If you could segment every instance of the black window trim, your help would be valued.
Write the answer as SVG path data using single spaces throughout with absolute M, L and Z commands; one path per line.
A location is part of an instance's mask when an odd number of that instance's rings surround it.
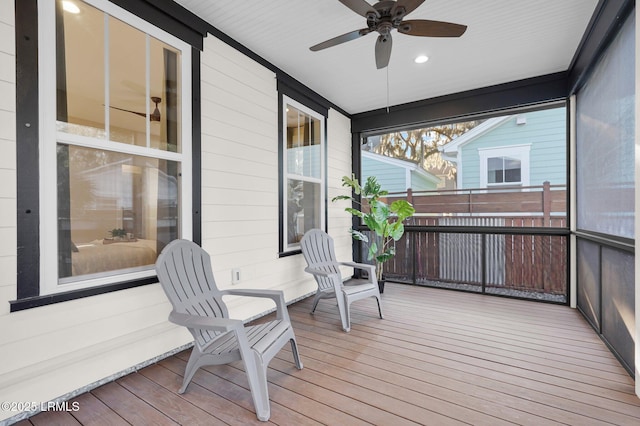
M 282 206 L 285 201 L 283 192 L 284 178 L 283 150 L 284 132 L 282 119 L 284 111 L 283 96 L 286 96 L 314 111 L 324 117 L 324 139 L 322 142 L 324 145 L 324 188 L 323 200 L 324 204 L 324 219 L 325 229 L 328 225 L 328 198 L 327 180 L 328 166 L 327 162 L 328 158 L 328 113 L 330 105 L 322 98 L 309 91 L 301 90 L 296 83 L 285 76 L 280 75 L 277 80 L 278 98 L 278 240 L 278 258 L 301 254 L 301 249 L 288 250 L 284 251 L 284 216 Z
M 40 252 L 39 156 L 38 41 L 38 13 L 37 0 L 21 0 L 15 4 L 16 56 L 16 157 L 17 191 L 17 299 L 9 302 L 11 312 L 137 287 L 158 282 L 156 277 L 128 280 L 106 285 L 48 295 L 40 295 Z M 195 243 L 201 244 L 201 152 L 200 55 L 205 33 L 191 30 L 187 31 L 185 23 L 176 19 L 167 19 L 168 13 L 162 11 L 159 6 L 152 8 L 143 0 L 111 1 L 115 3 L 122 3 L 123 8 L 138 15 L 143 12 L 151 14 L 140 16 L 162 29 L 176 36 L 191 45 L 192 117 L 192 238 Z M 186 10 L 180 16 L 184 19 L 190 17 Z M 193 15 L 192 22 L 199 24 L 200 20 Z M 195 25 L 195 29 L 203 26 Z

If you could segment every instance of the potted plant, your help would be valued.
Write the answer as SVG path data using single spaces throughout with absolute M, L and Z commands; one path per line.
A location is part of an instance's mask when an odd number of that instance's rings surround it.
M 353 205 L 361 208 L 349 207 L 344 210 L 361 219 L 363 223 L 373 233 L 373 241 L 369 241 L 369 236 L 351 227 L 350 232 L 354 240 L 369 242 L 369 247 L 367 260 L 373 260 L 376 267 L 376 277 L 380 287 L 380 291 L 383 292 L 384 286 L 383 274 L 384 263 L 395 256 L 395 243 L 404 235 L 404 221 L 415 213 L 413 206 L 407 200 L 397 200 L 388 205 L 382 198 L 388 195 L 388 191 L 382 189 L 375 176 L 369 176 L 364 186 L 360 185 L 353 173 L 351 177 L 343 176 L 341 185 L 352 189 L 352 196 L 343 195 L 332 198 L 332 202 L 339 200 L 351 200 Z M 353 197 L 360 195 L 360 200 Z
M 125 230 L 121 228 L 115 228 L 110 231 L 109 231 L 113 239 L 120 240 L 124 239 L 125 238 L 127 234 Z

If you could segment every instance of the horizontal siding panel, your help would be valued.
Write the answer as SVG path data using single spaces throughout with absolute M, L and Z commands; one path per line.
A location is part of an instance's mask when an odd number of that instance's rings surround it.
M 223 87 L 220 81 L 237 81 L 250 88 L 250 91 L 256 91 L 268 95 L 274 91 L 276 86 L 275 76 L 272 72 L 268 76 L 256 74 L 253 67 L 257 65 L 259 67 L 255 62 L 249 60 L 245 61 L 241 64 L 236 63 L 223 56 L 217 56 L 215 64 L 204 63 L 201 69 L 203 81 Z M 240 97 L 244 94 L 239 93 Z
M 266 164 L 270 164 L 277 168 L 278 158 L 277 151 L 269 150 L 247 144 L 239 143 L 235 141 L 218 138 L 213 136 L 203 138 L 203 142 L 207 148 L 202 150 L 202 157 L 208 156 L 210 158 L 214 158 L 217 156 L 224 158 L 225 157 L 237 158 Z M 268 138 L 261 136 L 259 141 L 266 145 L 271 144 Z
M 263 249 L 272 250 L 272 258 L 277 253 L 277 241 L 274 237 L 273 233 L 269 234 L 255 234 L 251 236 L 233 236 L 224 238 L 220 237 L 216 237 L 215 244 L 211 246 L 209 253 L 214 259 L 217 254 L 244 253 L 248 256 L 243 256 L 242 263 L 250 263 L 254 260 L 248 254 L 249 252 Z
M 6 256 L 15 258 L 17 252 L 16 248 L 17 244 L 17 232 L 15 226 L 9 226 L 5 223 L 4 226 L 0 227 L 0 241 L 2 241 L 2 244 L 0 244 L 0 257 L 6 257 Z M 0 281 L 4 281 L 6 278 L 3 273 L 2 279 Z
M 214 164 L 220 172 L 230 173 L 230 175 L 243 174 L 245 169 L 251 170 L 248 176 L 258 176 L 262 178 L 270 178 L 277 179 L 277 158 L 273 158 L 272 154 L 259 156 L 259 152 L 248 150 L 246 156 L 242 156 L 227 154 L 218 154 L 209 152 L 203 153 L 202 157 L 203 161 L 211 161 L 210 164 Z
M 249 91 L 247 87 L 238 83 L 237 88 L 229 87 L 229 84 L 222 87 L 215 87 L 209 84 L 202 84 L 202 95 L 203 99 L 209 99 L 220 104 L 229 110 L 253 116 L 257 120 L 272 125 L 277 122 L 277 104 L 272 95 L 269 100 L 265 95 Z M 235 95 L 236 92 L 244 93 L 244 96 Z M 208 115 L 209 111 L 203 110 L 203 113 Z M 263 101 L 266 105 L 261 105 L 259 101 Z
M 2 182 L 2 185 L 0 185 L 0 198 L 16 198 L 16 185 L 17 179 L 16 175 L 15 170 L 11 169 L 0 169 L 0 182 Z M 3 223 L 2 226 L 6 226 L 9 224 Z
M 217 170 L 207 170 L 202 173 L 203 179 L 203 186 L 215 188 L 225 187 L 230 189 L 245 190 L 249 188 L 259 192 L 272 192 L 277 190 L 277 174 L 270 178 L 266 178 L 263 176 L 249 176 L 241 174 L 241 169 L 233 172 L 228 172 Z
M 270 177 L 275 175 L 277 179 L 277 164 L 266 164 L 255 161 L 249 161 L 245 159 L 225 157 L 210 153 L 203 153 L 202 160 L 203 167 L 206 165 L 214 165 L 217 170 L 224 172 L 239 173 L 251 176 Z
M 0 281 L 0 300 L 7 301 L 16 300 L 17 296 L 17 289 L 15 279 L 15 275 L 8 276 L 8 272 Z M 2 303 L 0 306 L 0 317 L 7 316 L 10 314 L 10 307 L 9 303 Z M 11 263 L 15 265 L 16 261 L 16 257 L 0 257 L 0 265 Z M 13 267 L 14 274 L 17 268 Z
M 208 205 L 217 205 L 224 206 L 232 210 L 238 209 L 252 209 L 258 206 L 277 207 L 277 200 L 273 200 L 273 192 L 259 192 L 245 189 L 241 190 L 235 189 L 203 188 L 203 199 L 210 200 Z
M 13 0 L 0 0 L 0 22 L 4 23 L 12 27 L 14 26 L 15 14 L 15 6 Z
M 15 55 L 15 30 L 14 26 L 8 23 L 0 21 L 0 51 L 8 54 Z
M 239 238 L 250 238 L 259 233 L 269 233 L 277 239 L 277 235 L 270 228 L 272 221 L 256 217 L 252 220 L 248 222 L 236 223 L 232 223 L 211 221 L 207 222 L 207 230 L 208 234 L 203 234 L 203 238 L 228 238 L 232 237 Z
M 7 83 L 15 84 L 15 76 L 16 75 L 15 68 L 15 56 L 8 54 L 4 52 L 0 52 L 0 81 L 9 82 Z
M 16 146 L 15 141 L 11 140 L 6 140 L 0 139 L 0 151 L 2 154 L 0 157 L 0 169 L 15 170 L 16 166 Z
M 46 359 L 50 362 L 63 364 L 72 360 L 80 361 L 88 355 L 98 352 L 97 348 L 110 345 L 109 341 L 124 338 L 128 334 L 137 333 L 153 335 L 148 329 L 157 326 L 164 328 L 169 326 L 166 320 L 171 309 L 170 304 L 166 301 L 161 304 L 150 306 L 138 307 L 132 311 L 126 312 L 100 320 L 88 321 L 84 318 L 73 326 L 51 330 L 47 333 L 41 334 L 35 339 L 25 339 L 12 342 L 10 352 L 2 351 L 9 355 L 4 357 L 3 362 L 0 366 L 0 375 L 24 368 L 31 370 L 43 360 L 41 348 L 46 348 Z
M 190 338 L 189 333 L 166 322 L 160 326 L 141 332 L 133 333 L 115 341 L 106 342 L 90 352 L 74 353 L 72 357 L 47 360 L 28 370 L 17 380 L 13 380 L 10 386 L 3 389 L 3 396 L 9 400 L 16 401 L 46 401 L 63 395 L 74 389 L 80 389 L 90 384 L 101 380 L 114 374 L 114 370 L 118 372 L 132 371 L 132 367 L 156 356 L 188 343 Z M 41 397 L 39 391 L 46 392 L 47 397 Z
M 227 208 L 217 208 L 207 211 L 211 211 L 214 213 L 212 217 L 219 221 L 247 221 L 252 220 L 256 217 L 270 218 L 277 222 L 278 212 L 277 206 L 257 206 L 250 209 L 243 209 L 235 210 Z M 210 209 L 212 205 L 207 205 L 203 203 L 203 207 Z M 277 227 L 277 223 L 275 221 L 273 226 Z M 217 203 L 215 206 L 219 206 Z
M 328 160 L 328 165 L 327 169 L 328 177 L 328 186 L 336 186 L 340 187 L 342 184 L 342 177 L 346 175 L 350 176 L 352 172 L 351 171 L 351 157 L 341 158 L 331 158 L 331 156 Z
M 241 128 L 253 128 L 258 133 L 268 137 L 273 137 L 277 134 L 277 130 L 274 132 L 273 128 L 277 129 L 277 121 L 275 123 L 268 119 L 260 119 L 252 114 L 252 111 L 235 111 L 228 108 L 224 104 L 220 104 L 218 99 L 214 100 L 202 98 L 202 107 L 203 115 L 218 121 L 228 122 L 230 125 Z M 215 135 L 215 128 L 211 129 L 207 129 L 203 128 L 203 133 Z
M 7 299 L 0 298 L 0 300 L 15 300 L 16 296 L 15 292 L 15 288 L 17 281 L 17 266 L 16 257 L 15 253 L 12 255 L 8 255 L 0 256 L 0 269 L 2 272 L 2 277 L 0 280 L 0 288 L 4 288 L 11 287 L 12 289 L 11 293 Z
M 214 268 L 230 268 L 236 265 L 249 264 L 256 268 L 272 267 L 275 269 L 282 267 L 278 262 L 274 262 L 277 258 L 277 233 L 272 233 L 267 235 L 261 234 L 256 234 L 252 237 L 237 237 L 221 238 L 218 236 L 212 239 L 203 240 L 202 246 L 210 254 Z M 231 240 L 235 240 L 232 247 L 225 244 Z M 253 237 L 257 240 L 254 244 L 252 240 Z
M 0 110 L 4 111 L 15 112 L 16 110 L 16 106 L 15 102 L 16 98 L 15 84 L 13 82 L 5 81 L 0 81 Z
M 273 82 L 269 82 L 269 87 L 262 87 L 256 88 L 247 84 L 248 82 L 229 78 L 224 74 L 214 69 L 207 69 L 206 73 L 203 77 L 202 91 L 203 97 L 209 97 L 213 93 L 216 98 L 223 99 L 227 102 L 234 102 L 236 99 L 242 102 L 253 102 L 254 107 L 266 110 L 271 110 L 277 113 L 277 99 L 274 95 L 277 89 Z
M 250 264 L 256 267 L 263 262 L 272 262 L 277 259 L 277 233 L 262 234 L 257 233 L 250 237 L 236 236 L 221 238 L 219 235 L 212 239 L 203 240 L 203 246 L 211 256 L 215 268 L 229 268 L 239 265 L 243 265 Z
M 0 110 L 0 140 L 4 140 L 15 141 L 16 137 L 16 116 L 15 111 L 6 111 Z M 2 86 L 0 86 L 0 97 L 8 96 L 8 94 L 2 92 Z
M 208 146 L 209 145 L 217 146 L 215 152 L 210 152 L 216 155 L 227 157 L 238 158 L 261 163 L 273 165 L 277 165 L 278 161 L 277 151 L 267 150 L 249 145 L 245 145 L 232 140 L 227 140 L 215 137 L 210 139 Z M 264 139 L 260 142 L 266 142 Z
M 81 325 L 85 322 L 99 322 L 137 310 L 141 307 L 140 301 L 145 300 L 147 305 L 155 305 L 169 303 L 159 285 L 149 285 L 135 288 L 72 301 L 63 304 L 50 305 L 31 310 L 21 311 L 13 314 L 4 320 L 7 329 L 2 331 L 6 342 L 19 341 L 32 338 Z M 65 315 L 55 315 L 62 305 L 64 308 Z
M 275 76 L 273 72 L 250 58 L 240 53 L 235 49 L 227 44 L 213 37 L 207 37 L 204 41 L 205 50 L 209 55 L 202 55 L 202 63 L 210 67 L 224 70 L 227 75 L 234 77 L 242 81 L 251 82 L 251 85 L 262 86 L 261 82 L 273 82 Z M 255 79 L 251 79 L 251 75 L 255 77 Z M 237 72 L 242 70 L 242 74 Z
M 2 227 L 12 226 L 10 227 L 16 226 L 16 211 L 17 203 L 15 198 L 0 198 L 0 223 Z M 2 274 L 6 273 L 3 269 Z
M 330 131 L 328 139 L 328 145 L 329 149 L 328 156 L 331 158 L 351 158 L 351 148 L 350 143 L 351 139 L 349 138 L 345 140 L 341 138 L 333 136 Z M 348 128 L 347 130 L 344 132 L 349 132 Z
M 271 152 L 276 156 L 278 147 L 272 142 L 277 136 L 277 126 L 256 128 L 247 126 L 240 127 L 234 126 L 217 118 L 204 117 L 202 121 L 203 128 L 207 129 L 212 133 L 207 133 L 213 142 L 202 148 L 216 152 L 225 149 L 225 147 L 217 145 L 221 142 L 227 142 L 229 152 L 243 149 L 247 147 L 255 149 L 258 153 L 263 154 L 267 152 Z
M 230 284 L 230 270 L 241 265 L 247 265 L 247 259 L 251 259 L 249 266 L 242 269 L 244 288 L 266 288 L 277 284 L 278 282 L 271 278 L 267 279 L 270 270 L 279 271 L 283 266 L 277 261 L 277 248 L 267 251 L 262 248 L 258 249 L 245 250 L 246 255 L 240 257 L 237 252 L 216 252 L 214 247 L 220 247 L 219 243 L 215 246 L 203 240 L 203 245 L 209 252 L 213 252 L 212 257 L 212 262 L 214 271 L 227 271 L 220 273 L 220 279 L 225 283 Z M 245 283 L 255 279 L 261 277 L 254 287 Z

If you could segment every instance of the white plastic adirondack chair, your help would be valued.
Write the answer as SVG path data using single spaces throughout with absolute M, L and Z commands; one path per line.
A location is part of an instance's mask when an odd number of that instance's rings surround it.
M 301 249 L 308 266 L 304 270 L 313 275 L 318 285 L 318 289 L 315 296 L 311 313 L 315 311 L 320 299 L 329 298 L 336 298 L 341 319 L 343 331 L 349 332 L 351 327 L 350 312 L 350 304 L 354 301 L 370 297 L 375 297 L 378 305 L 379 315 L 383 319 L 380 294 L 374 265 L 351 262 L 338 262 L 336 258 L 333 239 L 325 232 L 319 229 L 314 229 L 306 231 L 301 241 Z M 356 279 L 350 280 L 350 284 L 345 287 L 339 267 L 342 265 L 367 271 L 368 279 Z
M 178 392 L 183 394 L 197 370 L 203 366 L 224 364 L 239 360 L 243 360 L 258 420 L 267 421 L 270 416 L 270 408 L 267 383 L 267 368 L 270 361 L 282 348 L 286 343 L 290 342 L 296 366 L 299 370 L 303 368 L 299 355 L 295 336 L 289 318 L 282 291 L 238 289 L 220 291 L 216 286 L 208 253 L 196 244 L 186 240 L 175 240 L 165 247 L 156 263 L 157 276 L 173 307 L 168 320 L 174 323 L 187 327 L 193 336 L 195 341 L 185 372 L 182 386 Z M 277 315 L 275 320 L 252 326 L 245 326 L 242 321 L 229 318 L 229 314 L 223 299 L 224 295 L 234 295 L 271 298 L 276 304 Z

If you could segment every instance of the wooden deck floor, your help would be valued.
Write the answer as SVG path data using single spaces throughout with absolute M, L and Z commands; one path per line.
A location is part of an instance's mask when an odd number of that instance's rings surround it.
M 304 365 L 301 371 L 295 370 L 288 345 L 271 364 L 268 377 L 271 406 L 271 423 L 281 425 L 394 425 L 496 425 L 513 424 L 532 425 L 561 424 L 584 425 L 599 424 L 640 425 L 640 400 L 634 394 L 632 380 L 576 310 L 561 306 L 435 289 L 388 284 L 383 296 L 385 319 L 379 320 L 373 299 L 353 303 L 352 332 L 341 332 L 336 308 L 332 301 L 322 301 L 315 315 L 310 315 L 310 299 L 289 306 Z M 109 424 L 170 425 L 265 424 L 256 419 L 242 366 L 238 364 L 201 370 L 184 395 L 176 394 L 189 352 L 183 352 L 76 398 L 80 408 L 77 412 L 45 412 L 24 421 L 20 425 L 104 425 Z

